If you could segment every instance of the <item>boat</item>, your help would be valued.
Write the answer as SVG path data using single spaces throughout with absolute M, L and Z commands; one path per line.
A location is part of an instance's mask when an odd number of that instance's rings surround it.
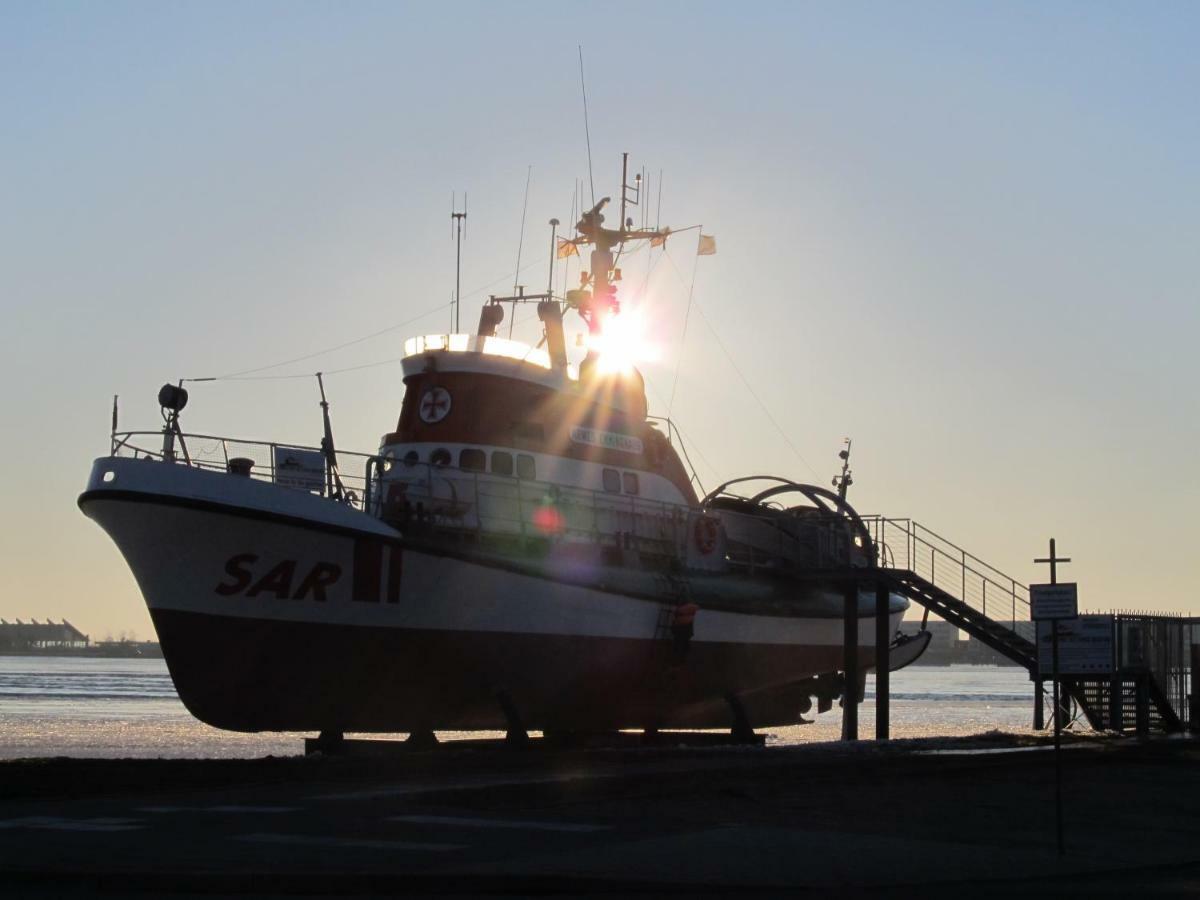
M 836 491 L 783 478 L 746 477 L 702 493 L 674 423 L 649 415 L 643 378 L 613 344 L 621 321 L 619 253 L 629 244 L 666 241 L 671 230 L 634 225 L 625 213 L 631 187 L 623 176 L 618 227 L 604 227 L 605 198 L 580 216 L 572 238 L 558 240 L 559 254 L 590 247 L 590 267 L 574 290 L 489 298 L 474 331 L 409 338 L 402 363 L 405 392 L 397 423 L 372 454 L 337 450 L 321 378 L 324 436 L 317 447 L 185 433 L 180 418 L 189 396 L 180 382 L 159 392 L 164 425 L 148 431 L 118 432 L 114 406 L 111 453 L 96 460 L 78 506 L 114 540 L 140 586 L 179 697 L 196 719 L 235 731 L 408 732 L 502 730 L 573 734 L 630 729 L 752 729 L 793 724 L 843 698 L 846 603 L 857 603 L 859 669 L 875 666 L 877 592 L 845 586 L 844 574 L 879 567 L 881 549 L 846 498 L 847 468 Z M 537 348 L 498 335 L 506 310 L 534 306 L 544 332 Z M 583 357 L 570 362 L 563 316 L 587 325 Z M 897 636 L 909 600 L 890 593 L 885 634 Z M 912 660 L 928 642 L 896 639 L 892 667 Z

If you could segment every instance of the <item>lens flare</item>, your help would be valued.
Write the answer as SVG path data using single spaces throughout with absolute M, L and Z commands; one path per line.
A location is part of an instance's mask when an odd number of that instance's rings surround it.
M 652 362 L 657 359 L 657 348 L 647 333 L 647 326 L 639 310 L 634 309 L 621 314 L 607 317 L 603 323 L 600 334 L 592 336 L 588 343 L 589 349 L 595 353 L 597 371 L 602 374 L 629 374 L 638 363 Z

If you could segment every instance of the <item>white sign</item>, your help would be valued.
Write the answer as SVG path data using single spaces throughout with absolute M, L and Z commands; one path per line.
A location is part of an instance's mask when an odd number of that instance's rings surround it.
M 320 451 L 306 450 L 275 446 L 274 451 L 274 480 L 277 485 L 300 490 L 322 492 L 325 488 L 325 457 Z
M 638 438 L 623 434 L 581 427 L 573 427 L 570 433 L 570 438 L 573 442 L 636 454 L 643 454 L 643 442 Z
M 1029 584 L 1031 617 L 1034 621 L 1056 619 L 1071 619 L 1078 616 L 1077 583 L 1061 583 L 1057 584 Z
M 1052 673 L 1053 639 L 1053 628 L 1057 626 L 1059 643 L 1059 673 L 1067 675 L 1112 674 L 1114 666 L 1114 617 L 1110 615 L 1085 615 L 1069 620 L 1038 622 L 1038 667 L 1043 677 Z

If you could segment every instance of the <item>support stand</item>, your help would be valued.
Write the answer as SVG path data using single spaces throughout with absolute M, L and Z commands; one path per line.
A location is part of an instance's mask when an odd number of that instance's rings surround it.
M 427 749 L 431 749 L 439 745 L 439 741 L 435 733 L 431 730 L 413 730 L 404 741 L 406 747 L 417 750 Z
M 860 681 L 862 676 L 858 666 L 858 585 L 852 581 L 844 588 L 844 639 L 843 656 L 845 675 L 842 699 L 843 709 L 843 724 L 842 739 L 846 741 L 858 741 L 858 700 L 860 692 Z
M 1110 677 L 1109 698 L 1109 730 L 1120 733 L 1124 730 L 1123 711 L 1123 680 L 1118 668 Z
M 529 739 L 527 731 L 517 709 L 510 696 L 506 691 L 500 691 L 495 695 L 502 709 L 507 725 L 505 740 L 506 744 L 511 747 L 524 747 L 528 745 Z
M 305 739 L 305 755 L 316 753 L 321 753 L 325 755 L 330 755 L 344 753 L 346 745 L 344 735 L 341 731 L 329 730 L 322 730 L 316 739 Z
M 730 734 L 736 744 L 765 744 L 765 736 L 756 734 L 751 725 L 742 703 L 736 695 L 730 693 L 725 695 L 725 699 L 730 708 L 733 720 Z
M 890 601 L 890 593 L 886 584 L 881 583 L 876 586 L 875 628 L 876 666 L 876 741 L 889 741 L 890 717 L 890 657 L 889 650 L 891 637 L 889 609 Z

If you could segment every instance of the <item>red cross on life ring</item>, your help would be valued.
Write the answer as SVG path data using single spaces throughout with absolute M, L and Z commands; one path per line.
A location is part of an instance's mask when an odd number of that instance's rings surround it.
M 702 555 L 710 555 L 716 548 L 719 536 L 719 529 L 717 521 L 713 517 L 701 516 L 695 521 L 694 532 L 694 537 L 697 548 Z

